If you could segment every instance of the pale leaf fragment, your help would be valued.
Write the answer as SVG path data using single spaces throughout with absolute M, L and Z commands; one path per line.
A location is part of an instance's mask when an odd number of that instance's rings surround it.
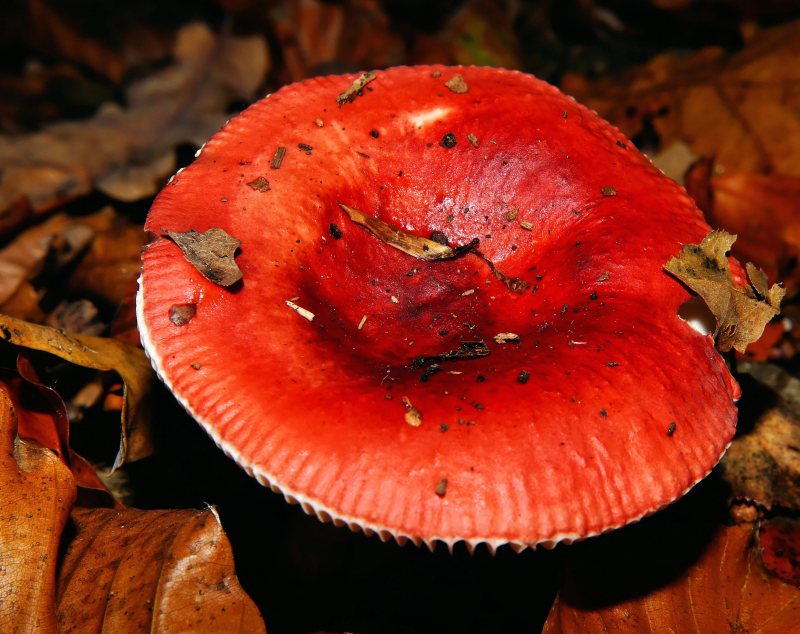
M 194 266 L 202 275 L 212 282 L 227 287 L 237 282 L 242 278 L 242 274 L 234 259 L 234 255 L 241 243 L 238 239 L 234 238 L 217 226 L 202 233 L 192 230 L 185 232 L 176 232 L 165 230 L 166 234 L 179 246 L 188 262 Z
M 726 255 L 737 237 L 719 229 L 708 234 L 699 245 L 684 245 L 679 256 L 671 258 L 663 267 L 671 273 L 702 298 L 716 319 L 715 337 L 720 350 L 725 351 L 733 348 L 743 353 L 748 344 L 757 340 L 762 334 L 767 323 L 778 313 L 785 290 L 777 283 L 768 289 L 766 279 L 752 264 L 747 267 L 750 285 L 740 286 L 733 282 Z
M 340 203 L 340 207 L 344 210 L 352 221 L 361 226 L 383 242 L 416 258 L 423 260 L 438 260 L 452 258 L 457 254 L 456 250 L 433 240 L 411 234 L 377 218 L 371 217 L 356 209 Z
M 376 78 L 376 75 L 372 70 L 364 73 L 355 80 L 349 88 L 337 96 L 337 102 L 340 107 L 347 103 L 354 101 L 364 88 L 368 84 Z

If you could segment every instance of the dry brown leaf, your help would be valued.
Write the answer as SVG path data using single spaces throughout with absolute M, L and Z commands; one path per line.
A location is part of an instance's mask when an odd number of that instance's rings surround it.
M 132 509 L 74 508 L 77 480 L 92 480 L 79 470 L 89 468 L 72 454 L 72 474 L 67 464 L 66 417 L 61 399 L 51 389 L 14 378 L 0 382 L 0 580 L 0 632 L 110 631 L 197 632 L 264 632 L 264 626 L 258 611 L 235 577 L 231 548 L 214 510 L 142 511 Z M 25 387 L 30 387 L 39 398 L 28 407 L 22 406 Z M 68 516 L 78 532 L 63 535 Z M 60 556 L 60 546 L 66 536 L 68 547 Z M 23 363 L 20 372 L 31 372 Z
M 800 381 L 775 365 L 741 361 L 738 365 L 739 371 L 749 375 L 778 395 L 778 401 L 758 415 L 750 429 L 740 430 L 719 466 L 720 473 L 729 486 L 733 499 L 750 501 L 768 509 L 778 507 L 800 511 L 800 404 Z
M 733 498 L 751 501 L 769 509 L 775 506 L 800 510 L 800 454 L 796 448 L 800 447 L 800 417 L 788 407 L 780 405 L 769 409 L 757 420 L 753 429 L 735 439 L 719 467 L 722 476 L 729 483 Z
M 267 46 L 262 37 L 236 38 L 225 36 L 218 38 L 204 25 L 197 23 L 182 28 L 178 33 L 173 51 L 175 62 L 170 66 L 130 86 L 126 95 L 127 109 L 109 105 L 88 121 L 56 124 L 38 133 L 17 137 L 0 137 L 0 215 L 21 197 L 27 198 L 35 211 L 47 210 L 60 202 L 86 193 L 96 186 L 111 196 L 126 200 L 156 193 L 171 169 L 171 162 L 164 159 L 179 142 L 193 142 L 200 145 L 224 123 L 230 101 L 252 99 L 265 76 L 269 63 Z
M 187 261 L 191 264 L 205 277 L 212 282 L 225 287 L 233 285 L 242 278 L 242 274 L 234 258 L 235 253 L 242 242 L 228 234 L 223 229 L 215 227 L 201 233 L 191 230 L 184 232 L 176 232 L 165 230 L 166 234 L 179 246 Z
M 130 296 L 132 287 L 135 295 L 135 281 L 139 274 L 141 263 L 141 249 L 146 241 L 146 235 L 142 230 L 141 225 L 135 225 L 118 216 L 114 216 L 107 226 L 99 229 L 87 251 L 68 278 L 69 290 L 79 296 L 101 297 L 112 306 L 117 306 Z
M 49 6 L 44 0 L 27 0 L 26 4 L 29 12 L 30 23 L 33 27 L 32 38 L 39 48 L 64 59 L 86 66 L 96 73 L 118 84 L 122 82 L 126 71 L 125 61 L 120 54 L 96 40 L 81 33 L 63 17 Z
M 331 3 L 318 0 L 280 0 L 269 3 L 268 18 L 282 55 L 283 63 L 278 70 L 280 83 L 287 83 L 306 78 L 312 75 L 329 73 L 333 69 L 340 71 L 368 68 L 383 68 L 406 63 L 404 40 L 391 25 L 384 9 L 377 0 L 360 0 L 355 2 Z
M 77 532 L 64 556 L 59 570 L 57 609 L 59 629 L 67 631 L 238 632 L 246 633 L 266 631 L 258 609 L 242 589 L 235 575 L 231 547 L 213 509 L 201 511 L 187 510 L 143 511 L 132 509 L 75 509 L 72 514 Z
M 25 282 L 31 280 L 41 271 L 47 257 L 53 250 L 58 249 L 61 253 L 60 262 L 50 262 L 52 270 L 55 264 L 66 265 L 87 247 L 94 235 L 94 231 L 89 224 L 60 213 L 40 225 L 28 229 L 15 238 L 11 243 L 0 251 L 0 305 L 9 300 Z
M 741 260 L 752 261 L 764 270 L 771 279 L 781 279 L 789 293 L 800 285 L 800 267 L 796 264 L 800 256 L 800 177 L 792 176 L 751 174 L 740 172 L 729 172 L 712 175 L 713 167 L 710 162 L 700 162 L 693 166 L 686 179 L 687 188 L 713 225 L 740 236 L 733 249 L 733 254 Z
M 724 352 L 733 348 L 743 353 L 747 345 L 760 337 L 767 323 L 778 314 L 785 290 L 777 284 L 766 290 L 766 281 L 759 276 L 755 285 L 751 275 L 750 286 L 739 286 L 732 281 L 727 255 L 737 237 L 717 229 L 708 234 L 699 245 L 684 245 L 679 256 L 671 258 L 663 267 L 679 279 L 702 298 L 715 317 L 717 321 L 715 335 L 718 347 Z M 756 284 L 765 286 L 759 294 Z
M 73 478 L 67 465 L 51 450 L 33 441 L 27 441 L 17 437 L 17 412 L 13 405 L 7 385 L 0 381 L 0 508 L 0 607 L 0 632 L 56 632 L 55 608 L 56 586 L 55 571 L 60 538 L 76 494 Z
M 648 128 L 656 130 L 662 149 L 677 139 L 687 143 L 696 155 L 714 158 L 723 171 L 740 171 L 800 176 L 800 119 L 796 114 L 800 104 L 800 92 L 795 88 L 800 77 L 800 20 L 758 32 L 741 52 L 728 55 L 720 48 L 708 48 L 693 54 L 668 53 L 619 77 L 590 82 L 576 76 L 565 77 L 563 89 L 616 125 L 629 137 L 634 138 Z
M 86 335 L 68 334 L 55 329 L 26 322 L 0 314 L 0 338 L 16 345 L 50 353 L 78 365 L 105 371 L 116 371 L 124 381 L 123 404 L 119 450 L 111 469 L 116 469 L 125 462 L 144 458 L 152 452 L 149 424 L 149 394 L 156 377 L 147 358 L 141 349 L 113 339 Z
M 602 633 L 659 634 L 663 632 L 690 634 L 758 632 L 762 634 L 784 634 L 795 631 L 800 620 L 800 590 L 768 574 L 759 563 L 753 525 L 718 527 L 711 540 L 693 561 L 694 550 L 678 555 L 691 561 L 687 567 L 657 587 L 648 590 L 646 578 L 622 577 L 662 565 L 665 553 L 673 550 L 667 542 L 645 545 L 621 542 L 612 556 L 579 564 L 569 571 L 543 630 L 544 634 L 587 634 Z M 626 592 L 617 597 L 614 591 L 624 587 Z M 628 558 L 641 558 L 640 562 L 631 562 Z
M 358 210 L 341 203 L 339 205 L 347 214 L 350 220 L 362 227 L 383 242 L 418 259 L 425 260 L 437 260 L 453 258 L 457 255 L 457 251 L 445 244 L 409 233 L 377 218 L 369 216 Z

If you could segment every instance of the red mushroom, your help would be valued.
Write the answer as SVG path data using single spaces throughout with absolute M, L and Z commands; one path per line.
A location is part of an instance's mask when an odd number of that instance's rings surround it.
M 161 377 L 224 451 L 257 479 L 321 518 L 401 541 L 527 546 L 585 538 L 636 520 L 680 497 L 715 466 L 734 434 L 738 388 L 709 337 L 699 334 L 675 314 L 690 294 L 661 268 L 686 243 L 698 242 L 710 230 L 686 193 L 654 168 L 617 130 L 553 87 L 526 74 L 486 68 L 415 67 L 351 76 L 321 77 L 285 87 L 233 119 L 158 196 L 145 227 L 160 236 L 145 251 L 138 303 L 143 343 Z M 233 252 L 243 279 L 225 287 L 202 276 L 168 235 L 223 229 L 230 262 Z

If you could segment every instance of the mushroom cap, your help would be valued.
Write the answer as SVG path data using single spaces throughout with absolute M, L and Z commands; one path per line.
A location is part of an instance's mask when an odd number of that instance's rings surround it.
M 337 97 L 357 79 L 357 75 L 320 77 L 284 87 L 231 120 L 159 194 L 145 226 L 157 236 L 144 252 L 138 307 L 143 344 L 161 378 L 225 452 L 261 482 L 324 519 L 402 541 L 528 546 L 575 540 L 613 529 L 652 513 L 683 494 L 715 466 L 733 437 L 739 389 L 712 343 L 676 315 L 689 292 L 661 268 L 685 243 L 698 243 L 710 229 L 685 191 L 658 171 L 615 128 L 550 85 L 523 73 L 487 68 L 427 66 L 382 70 L 352 101 L 338 106 Z M 202 277 L 165 233 L 218 227 L 242 242 L 236 257 L 243 279 L 227 289 Z M 389 245 L 349 218 L 341 203 L 417 237 L 446 238 L 454 248 L 480 238 L 479 252 L 437 261 L 420 260 Z M 477 358 L 446 358 L 470 342 L 484 342 L 490 354 Z M 189 320 L 170 321 L 171 308 L 194 304 Z M 451 90 L 444 83 L 461 74 L 467 92 Z M 530 284 L 515 293 L 501 275 Z M 286 150 L 278 170 L 271 166 L 278 147 Z

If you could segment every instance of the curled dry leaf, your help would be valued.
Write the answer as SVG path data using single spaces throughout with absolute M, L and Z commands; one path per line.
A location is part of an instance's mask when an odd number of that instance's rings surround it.
M 770 279 L 781 279 L 790 294 L 800 283 L 800 267 L 796 264 L 800 256 L 800 176 L 787 176 L 775 174 L 751 174 L 743 172 L 729 172 L 715 174 L 711 161 L 702 161 L 695 164 L 686 176 L 687 190 L 696 200 L 711 224 L 739 236 L 733 248 L 733 255 L 742 261 L 752 261 L 765 270 Z
M 686 529 L 675 525 L 672 532 L 648 544 L 641 544 L 634 540 L 621 541 L 596 559 L 584 560 L 569 569 L 543 630 L 544 634 L 588 634 L 612 632 L 639 634 L 674 632 L 697 634 L 731 632 L 755 632 L 777 634 L 794 631 L 800 621 L 800 590 L 770 575 L 759 562 L 753 525 L 714 528 L 709 543 L 702 545 L 683 540 L 679 532 Z M 666 572 L 662 583 L 649 587 L 656 570 Z M 702 536 L 708 532 L 708 528 L 690 522 L 692 530 Z
M 4 248 L 0 252 L 0 305 L 10 300 L 25 282 L 31 280 L 42 271 L 46 258 L 53 253 L 56 257 L 50 263 L 49 272 L 67 265 L 80 253 L 85 249 L 95 235 L 95 231 L 90 222 L 84 222 L 80 219 L 71 218 L 64 214 L 58 214 L 40 225 L 28 229 L 21 233 Z
M 242 278 L 242 274 L 234 258 L 235 252 L 239 248 L 241 241 L 227 234 L 223 229 L 214 227 L 203 233 L 199 233 L 193 230 L 182 232 L 164 231 L 168 236 L 179 246 L 188 262 L 210 281 L 225 287 L 233 285 Z
M 785 291 L 778 283 L 767 289 L 766 277 L 751 265 L 747 268 L 750 279 L 750 286 L 739 286 L 733 279 L 726 256 L 737 237 L 719 230 L 708 234 L 699 245 L 684 245 L 678 258 L 673 257 L 663 267 L 684 283 L 704 300 L 716 319 L 715 335 L 718 347 L 724 352 L 733 348 L 743 353 L 747 345 L 760 337 L 767 323 L 778 314 Z
M 264 632 L 265 628 L 257 607 L 242 589 L 235 575 L 231 547 L 213 509 L 198 510 L 74 509 L 72 516 L 77 532 L 64 555 L 59 571 L 57 610 L 59 627 L 65 631 L 244 632 Z
M 68 334 L 55 329 L 26 322 L 0 314 L 0 338 L 16 345 L 50 353 L 78 365 L 105 371 L 116 371 L 124 381 L 123 403 L 119 451 L 113 463 L 114 470 L 125 462 L 144 458 L 152 452 L 149 425 L 149 396 L 155 377 L 149 361 L 141 349 L 113 339 L 86 335 Z
M 412 234 L 377 218 L 368 216 L 362 212 L 347 205 L 340 203 L 340 207 L 345 211 L 351 220 L 385 243 L 420 260 L 440 260 L 455 257 L 457 251 L 445 244 Z
M 797 449 L 800 445 L 800 381 L 777 367 L 764 364 L 740 361 L 739 370 L 750 375 L 777 394 L 780 400 L 774 405 L 769 407 L 757 417 L 751 429 L 740 431 L 719 466 L 721 475 L 731 488 L 731 494 L 734 499 L 750 501 L 768 509 L 778 507 L 800 511 L 800 460 Z
M 2 580 L 2 597 L 0 601 L 0 632 L 56 632 L 55 605 L 55 570 L 61 534 L 76 495 L 73 478 L 67 465 L 51 450 L 34 441 L 26 441 L 17 435 L 18 412 L 14 406 L 7 383 L 0 382 L 0 502 L 0 576 Z
M 126 200 L 134 200 L 154 193 L 173 169 L 172 150 L 181 141 L 201 144 L 224 123 L 229 102 L 237 99 L 250 100 L 262 82 L 269 64 L 268 52 L 264 38 L 218 38 L 205 26 L 198 23 L 185 26 L 178 32 L 173 51 L 175 62 L 161 71 L 131 85 L 126 94 L 127 109 L 109 105 L 87 121 L 57 124 L 36 133 L 20 137 L 0 137 L 0 217 L 20 199 L 27 199 L 35 212 L 45 211 L 62 201 L 88 193 L 95 185 L 111 196 Z

